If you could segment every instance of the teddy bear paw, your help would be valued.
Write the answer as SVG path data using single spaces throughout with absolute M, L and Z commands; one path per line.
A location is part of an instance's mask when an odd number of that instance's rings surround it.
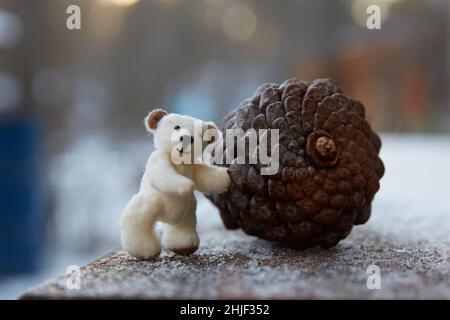
M 137 258 L 142 259 L 151 259 L 156 257 L 160 255 L 161 251 L 161 247 L 159 239 L 156 235 L 147 239 L 143 239 L 138 237 L 122 237 L 122 247 L 131 255 Z
M 199 239 L 196 233 L 184 231 L 179 231 L 175 234 L 163 234 L 162 242 L 164 247 L 173 252 L 180 255 L 188 255 L 198 250 L 199 243 Z
M 173 252 L 178 255 L 189 255 L 197 251 L 198 247 L 199 246 L 194 246 L 196 247 L 177 248 L 175 248 L 169 249 Z

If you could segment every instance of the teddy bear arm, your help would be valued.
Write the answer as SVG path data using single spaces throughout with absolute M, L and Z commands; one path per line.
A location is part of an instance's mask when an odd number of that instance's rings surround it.
M 147 163 L 146 170 L 145 174 L 148 178 L 149 183 L 160 192 L 174 192 L 182 194 L 192 191 L 193 187 L 193 184 L 191 180 L 183 176 L 176 171 L 171 164 L 170 160 L 164 155 L 158 152 L 154 152 Z
M 229 187 L 230 183 L 230 179 L 226 168 L 222 167 L 215 166 L 205 163 L 194 165 L 194 176 L 193 178 L 196 190 L 207 193 L 223 192 Z

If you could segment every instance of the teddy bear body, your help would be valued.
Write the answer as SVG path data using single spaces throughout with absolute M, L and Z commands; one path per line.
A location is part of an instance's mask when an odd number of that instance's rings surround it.
M 152 258 L 160 254 L 162 246 L 178 254 L 188 254 L 196 251 L 199 244 L 199 238 L 196 231 L 196 201 L 194 190 L 202 192 L 220 192 L 226 190 L 231 182 L 226 169 L 202 162 L 194 163 L 195 156 L 193 145 L 196 138 L 202 141 L 201 152 L 211 142 L 203 141 L 202 133 L 206 130 L 218 130 L 212 122 L 202 122 L 198 119 L 176 114 L 168 114 L 160 109 L 156 109 L 147 116 L 145 123 L 147 128 L 154 136 L 155 150 L 148 159 L 139 190 L 132 198 L 124 209 L 121 222 L 122 228 L 121 236 L 122 240 L 122 247 L 132 255 L 141 258 Z M 174 163 L 173 158 L 174 151 L 192 160 L 182 163 Z M 158 220 L 164 224 L 161 240 L 155 229 L 155 224 Z M 201 130 L 197 130 L 197 137 L 194 126 L 201 123 Z

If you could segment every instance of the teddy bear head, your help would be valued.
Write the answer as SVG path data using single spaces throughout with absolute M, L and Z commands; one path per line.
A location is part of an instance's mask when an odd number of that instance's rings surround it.
M 202 156 L 193 151 L 198 151 L 202 154 L 207 146 L 220 140 L 221 138 L 221 133 L 213 122 L 206 122 L 189 116 L 173 113 L 168 113 L 162 109 L 153 109 L 147 116 L 144 122 L 148 132 L 152 133 L 154 137 L 154 144 L 156 149 L 171 153 L 175 151 L 180 154 L 186 155 L 188 154 L 194 157 Z M 197 143 L 198 148 L 194 147 Z

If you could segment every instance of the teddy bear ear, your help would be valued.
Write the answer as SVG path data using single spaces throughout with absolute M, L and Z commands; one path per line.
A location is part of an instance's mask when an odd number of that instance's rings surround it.
M 214 143 L 220 140 L 221 136 L 221 132 L 213 122 L 209 122 L 208 121 L 207 126 L 205 133 L 204 140 L 208 142 L 208 144 Z
M 159 122 L 163 117 L 167 115 L 167 112 L 164 110 L 159 108 L 151 111 L 146 117 L 144 121 L 147 130 L 152 133 L 155 131 Z

